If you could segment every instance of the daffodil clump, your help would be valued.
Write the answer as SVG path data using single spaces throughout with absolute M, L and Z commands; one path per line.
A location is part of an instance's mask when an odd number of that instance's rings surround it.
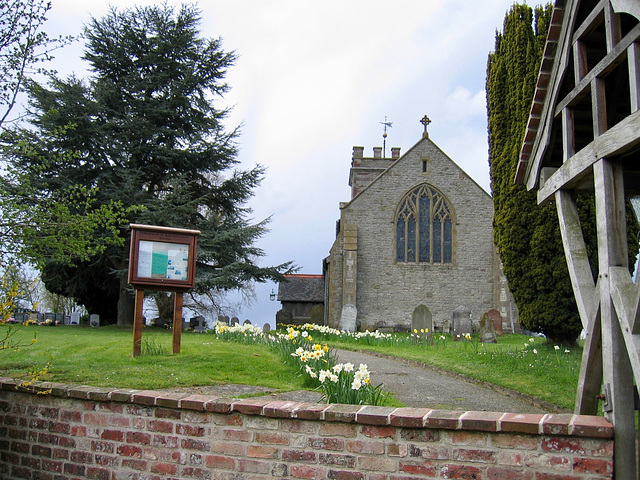
M 311 368 L 308 371 L 309 375 L 316 376 L 320 384 L 318 388 L 323 393 L 322 400 L 327 403 L 351 404 L 360 405 L 383 405 L 388 395 L 383 389 L 381 384 L 375 387 L 371 384 L 370 375 L 366 364 L 360 364 L 357 370 L 352 363 L 341 363 L 333 366 L 332 369 L 316 371 Z
M 313 343 L 313 337 L 303 326 L 300 330 L 290 325 L 284 333 L 277 333 L 269 336 L 272 345 L 288 363 L 293 361 L 298 373 L 303 377 L 305 386 L 314 387 L 323 393 L 322 400 L 329 403 L 382 405 L 388 396 L 382 389 L 382 384 L 374 388 L 371 384 L 370 377 L 366 365 L 362 365 L 356 370 L 351 363 L 342 364 L 336 362 L 336 357 L 327 344 Z
M 378 345 L 395 343 L 396 341 L 393 334 L 376 331 L 371 331 L 349 332 L 326 326 L 307 323 L 299 327 L 300 335 L 306 333 L 310 336 L 314 331 L 326 341 L 352 341 L 356 343 L 368 345 Z M 287 331 L 291 329 L 295 330 L 294 326 L 288 326 Z
M 230 340 L 246 344 L 254 344 L 263 342 L 263 338 L 262 327 L 256 326 L 249 324 L 241 325 L 237 323 L 234 325 L 230 326 L 224 323 L 218 322 L 214 326 L 214 331 L 218 339 Z
M 318 376 L 316 372 L 331 368 L 335 364 L 335 360 L 332 356 L 328 355 L 329 351 L 328 345 L 315 344 L 310 347 L 299 347 L 293 352 L 290 355 L 298 372 L 303 378 L 306 386 L 316 387 L 319 385 Z

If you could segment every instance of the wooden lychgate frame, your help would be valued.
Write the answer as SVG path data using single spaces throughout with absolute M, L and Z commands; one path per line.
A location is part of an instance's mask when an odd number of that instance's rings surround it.
M 555 201 L 571 280 L 586 337 L 575 410 L 580 414 L 596 414 L 600 400 L 605 415 L 614 425 L 614 467 L 616 480 L 637 479 L 637 460 L 635 418 L 637 387 L 640 383 L 640 290 L 629 272 L 626 230 L 625 197 L 639 194 L 640 150 L 640 0 L 556 0 L 528 125 L 515 180 L 537 191 L 538 203 Z M 598 251 L 598 278 L 594 279 L 587 255 L 575 198 L 582 191 L 595 192 Z
M 133 338 L 133 356 L 138 357 L 141 352 L 141 341 L 143 321 L 143 303 L 145 290 L 175 292 L 173 319 L 173 338 L 172 353 L 180 353 L 181 340 L 183 293 L 194 287 L 197 241 L 200 231 L 147 225 L 130 224 L 131 236 L 129 262 L 128 281 L 135 289 L 135 304 Z

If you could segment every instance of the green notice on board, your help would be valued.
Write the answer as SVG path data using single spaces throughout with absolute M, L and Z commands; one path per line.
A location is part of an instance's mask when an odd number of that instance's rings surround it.
M 152 264 L 151 273 L 153 278 L 158 276 L 164 278 L 167 276 L 168 257 L 168 253 L 165 251 L 153 251 L 152 256 Z

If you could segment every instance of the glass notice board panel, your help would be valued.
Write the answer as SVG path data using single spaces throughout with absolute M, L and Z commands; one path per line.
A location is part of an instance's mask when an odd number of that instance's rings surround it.
M 140 278 L 168 279 L 179 280 L 188 280 L 189 245 L 172 243 L 140 240 L 139 245 L 137 275 Z

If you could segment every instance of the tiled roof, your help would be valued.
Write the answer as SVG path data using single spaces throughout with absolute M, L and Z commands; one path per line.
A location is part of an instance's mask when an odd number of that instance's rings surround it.
M 319 303 L 324 302 L 324 275 L 300 274 L 285 275 L 285 280 L 279 284 L 278 291 L 278 301 L 285 302 L 306 302 Z
M 543 107 L 550 84 L 550 78 L 554 63 L 561 31 L 565 10 L 565 0 L 556 0 L 553 11 L 536 85 L 534 96 L 517 168 L 515 182 L 518 183 L 526 183 L 525 177 L 528 173 L 530 158 L 535 140 L 541 120 Z

